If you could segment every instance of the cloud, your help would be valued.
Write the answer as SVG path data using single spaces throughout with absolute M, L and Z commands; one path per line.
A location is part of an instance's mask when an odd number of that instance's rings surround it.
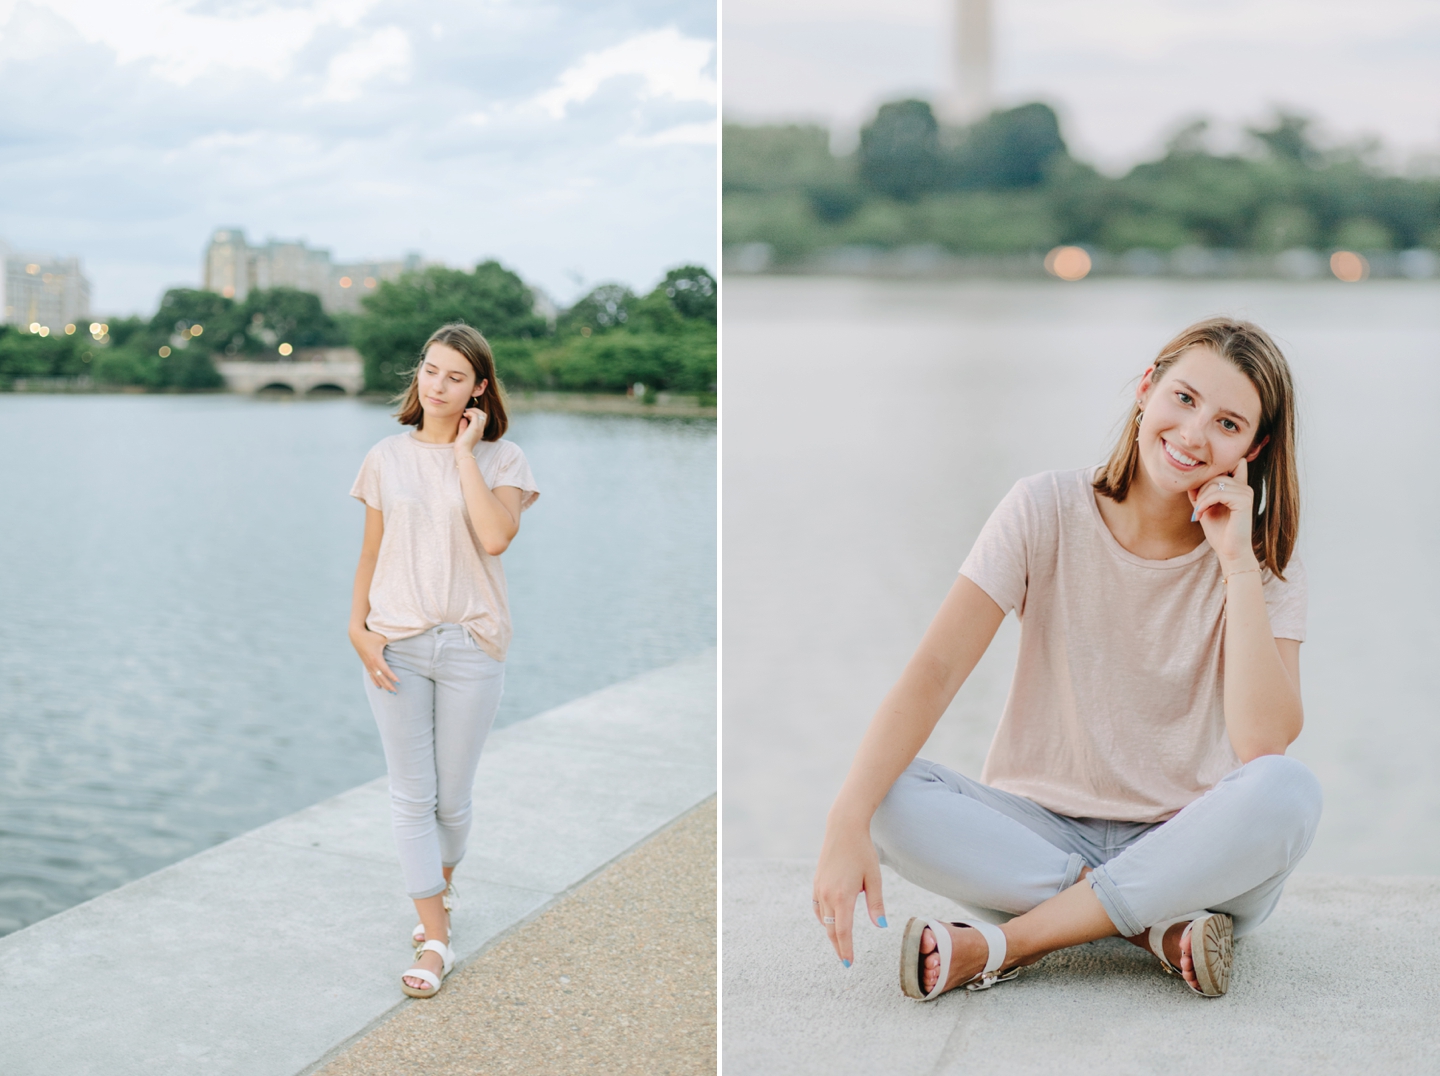
M 645 97 L 669 97 L 678 101 L 697 101 L 713 104 L 718 100 L 715 78 L 707 72 L 715 49 L 713 42 L 682 36 L 674 27 L 643 34 L 606 49 L 588 54 L 560 74 L 554 86 L 535 98 L 535 103 L 556 119 L 563 117 L 571 104 L 589 100 L 608 80 L 630 76 L 643 79 Z
M 333 250 L 336 258 L 394 257 L 412 249 L 461 267 L 495 256 L 563 301 L 574 296 L 573 269 L 591 281 L 612 279 L 645 288 L 676 263 L 715 263 L 714 41 L 701 37 L 712 3 L 635 0 L 435 0 L 422 6 L 387 0 L 350 5 L 262 2 L 173 4 L 135 0 L 141 21 L 177 12 L 210 28 L 199 54 L 181 64 L 116 37 L 108 10 L 59 0 L 0 11 L 0 189 L 25 194 L 0 201 L 0 237 L 18 248 L 82 257 L 98 313 L 152 310 L 165 286 L 198 284 L 202 249 L 215 226 L 240 225 L 252 240 L 294 236 Z M 265 28 L 290 27 L 263 63 L 236 59 Z M 564 87 L 568 96 L 558 116 L 537 104 L 537 97 Z
M 320 98 L 329 101 L 352 101 L 359 97 L 363 86 L 371 80 L 383 75 L 393 80 L 403 80 L 408 73 L 411 59 L 410 41 L 404 30 L 396 26 L 388 26 L 377 31 L 331 59 L 327 71 L 326 83 Z

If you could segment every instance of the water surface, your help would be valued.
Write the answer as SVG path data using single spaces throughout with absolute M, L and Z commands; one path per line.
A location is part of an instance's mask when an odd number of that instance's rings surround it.
M 369 446 L 399 429 L 385 407 L 349 400 L 279 402 L 229 396 L 0 396 L 0 935 L 385 772 L 346 626 L 365 508 L 347 492 Z M 515 630 L 498 724 L 508 723 L 715 644 L 715 422 L 533 413 L 515 416 L 509 436 L 525 450 L 542 492 L 505 559 Z

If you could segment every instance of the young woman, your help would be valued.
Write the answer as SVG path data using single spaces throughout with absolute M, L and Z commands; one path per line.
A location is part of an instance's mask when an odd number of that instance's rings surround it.
M 539 495 L 523 451 L 502 437 L 508 425 L 488 341 L 469 325 L 449 324 L 432 333 L 400 402 L 399 422 L 413 429 L 386 438 L 369 450 L 351 493 L 366 504 L 365 534 L 354 586 L 349 636 L 364 666 L 367 694 L 380 731 L 389 776 L 393 822 L 406 888 L 418 911 L 416 962 L 402 977 L 402 991 L 413 997 L 433 997 L 454 961 L 448 945 L 453 869 L 463 856 L 471 821 L 471 791 L 479 757 L 500 701 L 511 628 L 501 556 L 518 533 L 522 513 Z
M 1322 801 L 1318 782 L 1303 765 L 1283 755 L 1302 728 L 1298 657 L 1307 606 L 1303 568 L 1292 556 L 1298 519 L 1293 388 L 1285 358 L 1263 330 L 1245 322 L 1213 318 L 1182 331 L 1143 373 L 1128 421 L 1106 465 L 1022 479 L 993 512 L 914 656 L 876 713 L 831 811 L 812 893 L 815 912 L 846 968 L 853 960 L 851 929 L 856 898 L 863 891 L 872 921 L 885 927 L 880 865 L 983 916 L 958 923 L 911 919 L 901 944 L 901 986 L 908 996 L 927 1001 L 959 985 L 985 989 L 1054 950 L 1117 934 L 1148 950 L 1199 994 L 1223 995 L 1229 982 L 1232 937 L 1253 930 L 1274 910 L 1285 880 L 1312 843 Z M 980 782 L 915 756 L 1012 608 L 1022 624 L 1017 670 Z

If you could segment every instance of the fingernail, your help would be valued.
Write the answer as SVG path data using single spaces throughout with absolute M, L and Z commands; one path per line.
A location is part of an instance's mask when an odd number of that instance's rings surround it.
M 1198 516 L 1196 512 L 1192 510 L 1192 515 L 1191 522 L 1195 522 L 1198 521 Z
M 842 963 L 846 969 L 851 968 L 851 961 L 847 959 L 842 958 Z
M 882 928 L 887 928 L 888 926 L 887 920 L 885 916 L 881 914 L 877 920 L 878 926 Z

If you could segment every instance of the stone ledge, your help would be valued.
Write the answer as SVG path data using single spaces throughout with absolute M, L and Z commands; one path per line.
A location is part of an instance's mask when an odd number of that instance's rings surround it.
M 199 1076 L 294 1076 L 406 1003 L 396 976 L 409 964 L 414 908 L 403 894 L 383 778 L 288 816 L 0 939 L 0 1070 L 7 1076 Z M 455 874 L 463 899 L 452 925 L 454 944 L 462 962 L 536 915 L 624 853 L 715 792 L 715 655 L 714 650 L 589 695 L 491 734 L 477 774 L 470 852 Z

